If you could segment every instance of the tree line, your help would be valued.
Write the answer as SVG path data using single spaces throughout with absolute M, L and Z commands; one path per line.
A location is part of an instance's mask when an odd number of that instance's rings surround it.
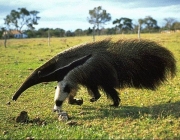
M 109 13 L 100 6 L 98 6 L 91 10 L 89 10 L 89 16 L 87 19 L 88 22 L 94 26 L 87 29 L 83 30 L 79 28 L 74 31 L 68 30 L 67 31 L 61 28 L 41 28 L 37 30 L 35 30 L 34 25 L 37 25 L 40 19 L 39 15 L 38 17 L 39 12 L 35 10 L 31 11 L 29 11 L 25 8 L 18 8 L 18 10 L 12 10 L 9 15 L 7 15 L 4 19 L 4 23 L 5 27 L 1 28 L 0 31 L 0 37 L 7 37 L 7 34 L 2 34 L 6 31 L 7 33 L 12 30 L 17 30 L 24 33 L 28 35 L 29 38 L 33 38 L 46 37 L 49 35 L 52 37 L 64 37 L 77 36 L 94 35 L 92 36 L 99 35 L 103 35 L 122 34 L 126 34 L 147 33 L 152 33 L 159 32 L 163 30 L 180 30 L 180 22 L 177 21 L 173 18 L 164 18 L 165 24 L 163 27 L 159 27 L 157 20 L 150 16 L 143 17 L 145 18 L 138 19 L 137 24 L 134 24 L 132 19 L 130 18 L 125 17 L 121 17 L 112 21 L 113 27 L 109 28 L 103 28 L 106 23 L 111 21 L 111 14 Z M 22 27 L 26 27 L 26 30 L 22 30 L 25 29 Z

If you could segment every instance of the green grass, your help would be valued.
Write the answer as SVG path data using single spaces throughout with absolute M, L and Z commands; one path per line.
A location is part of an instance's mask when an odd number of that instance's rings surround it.
M 122 102 L 120 108 L 113 108 L 109 107 L 110 102 L 103 93 L 101 98 L 96 103 L 89 103 L 89 97 L 84 88 L 79 91 L 78 96 L 84 98 L 84 104 L 81 106 L 74 106 L 70 105 L 65 102 L 63 108 L 70 116 L 72 120 L 77 121 L 77 125 L 73 126 L 66 125 L 66 122 L 59 122 L 56 114 L 52 112 L 54 93 L 54 87 L 56 86 L 56 82 L 45 84 L 40 84 L 32 87 L 25 91 L 16 102 L 10 100 L 14 93 L 32 71 L 43 64 L 53 56 L 69 47 L 83 43 L 92 41 L 92 37 L 55 38 L 51 38 L 51 44 L 49 47 L 46 39 L 14 39 L 8 40 L 7 48 L 3 48 L 3 40 L 0 40 L 0 97 L 1 101 L 0 105 L 0 139 L 24 139 L 27 137 L 33 137 L 36 139 L 120 139 L 124 138 L 127 139 L 131 138 L 148 139 L 180 139 L 180 34 L 141 34 L 142 38 L 156 41 L 173 52 L 177 61 L 177 76 L 173 79 L 168 81 L 160 87 L 157 91 L 143 90 L 138 90 L 130 88 L 120 90 L 120 94 Z M 31 120 L 37 116 L 46 121 L 47 125 L 30 124 L 20 124 L 15 122 L 14 118 L 23 110 L 27 111 Z M 96 40 L 111 37 L 115 40 L 119 38 L 123 39 L 132 38 L 137 38 L 137 35 L 116 35 L 112 36 L 98 36 Z M 10 101 L 11 101 L 11 105 L 7 105 L 5 104 Z M 81 115 L 80 112 L 84 112 Z

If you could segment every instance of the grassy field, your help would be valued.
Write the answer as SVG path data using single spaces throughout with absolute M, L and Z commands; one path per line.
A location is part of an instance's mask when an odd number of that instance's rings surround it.
M 3 40 L 0 40 L 0 101 L 0 139 L 25 139 L 29 137 L 36 139 L 124 139 L 134 138 L 145 139 L 180 139 L 180 34 L 143 34 L 140 36 L 144 39 L 148 39 L 156 41 L 173 52 L 177 61 L 177 76 L 173 79 L 168 81 L 160 87 L 157 91 L 143 90 L 138 90 L 130 88 L 121 90 L 120 94 L 122 102 L 120 108 L 113 108 L 109 107 L 110 101 L 105 97 L 103 93 L 101 98 L 96 103 L 89 103 L 89 97 L 84 88 L 79 91 L 78 96 L 84 98 L 84 104 L 81 106 L 74 106 L 70 105 L 65 102 L 63 108 L 70 116 L 72 120 L 77 122 L 75 126 L 70 126 L 63 122 L 58 121 L 57 116 L 52 110 L 54 103 L 53 101 L 56 82 L 45 84 L 40 84 L 32 87 L 25 91 L 16 102 L 11 101 L 11 99 L 13 94 L 32 71 L 43 64 L 52 57 L 58 53 L 69 47 L 83 43 L 92 41 L 92 37 L 53 38 L 51 38 L 51 44 L 49 47 L 48 44 L 47 39 L 42 38 L 38 39 L 12 39 L 7 41 L 7 48 L 4 48 L 3 44 Z M 31 119 L 38 117 L 46 122 L 46 125 L 42 125 L 35 123 L 20 124 L 15 122 L 14 118 L 23 110 L 27 111 L 30 118 Z M 101 36 L 96 38 L 97 40 L 109 37 L 117 39 L 137 38 L 137 35 L 118 35 L 114 36 Z M 10 100 L 11 104 L 7 105 Z

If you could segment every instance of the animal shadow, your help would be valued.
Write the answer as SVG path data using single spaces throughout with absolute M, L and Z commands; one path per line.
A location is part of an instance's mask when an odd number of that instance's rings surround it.
M 135 119 L 139 118 L 143 116 L 148 116 L 155 119 L 158 118 L 164 118 L 170 115 L 176 117 L 174 118 L 179 118 L 180 116 L 180 101 L 176 101 L 178 102 L 170 103 L 160 104 L 152 106 L 145 106 L 141 107 L 135 106 L 121 106 L 117 108 L 103 106 L 99 108 L 92 107 L 86 106 L 81 108 L 86 112 L 86 116 L 85 114 L 82 119 L 86 120 L 93 119 L 109 117 L 110 118 L 116 118 L 116 117 L 120 118 L 124 118 L 129 117 L 133 119 Z

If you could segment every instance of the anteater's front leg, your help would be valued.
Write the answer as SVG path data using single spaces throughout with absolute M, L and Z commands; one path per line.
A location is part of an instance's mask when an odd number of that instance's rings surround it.
M 89 94 L 92 98 L 91 97 L 90 102 L 94 102 L 98 100 L 101 96 L 98 90 L 98 87 L 96 86 L 91 86 L 87 88 Z
M 75 99 L 74 97 L 76 96 L 77 90 L 75 89 L 73 89 L 70 94 L 68 98 L 68 103 L 74 105 L 82 105 L 83 103 L 83 99 L 82 98 L 80 99 Z

